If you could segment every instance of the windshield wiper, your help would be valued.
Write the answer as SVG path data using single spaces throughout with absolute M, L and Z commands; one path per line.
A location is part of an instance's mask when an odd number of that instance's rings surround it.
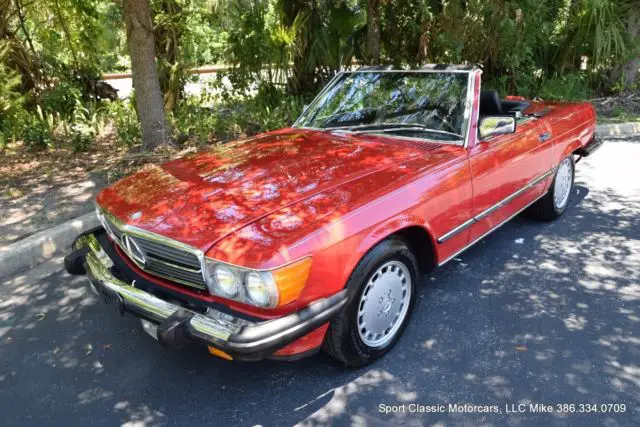
M 326 130 L 343 130 L 353 134 L 376 133 L 387 133 L 411 130 L 415 130 L 446 135 L 453 136 L 459 139 L 463 139 L 462 135 L 455 133 L 437 129 L 430 128 L 424 125 L 417 123 L 375 123 L 373 124 L 369 124 L 353 126 L 330 127 Z

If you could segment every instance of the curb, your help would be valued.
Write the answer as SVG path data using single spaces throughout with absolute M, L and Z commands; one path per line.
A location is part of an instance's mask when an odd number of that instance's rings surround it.
M 33 267 L 56 256 L 69 251 L 72 244 L 77 235 L 99 225 L 99 221 L 93 211 L 77 218 L 42 231 L 8 246 L 0 249 L 0 278 L 4 278 Z
M 622 123 L 600 124 L 596 126 L 596 131 L 600 136 L 605 137 L 619 137 L 640 134 L 640 122 L 625 122 L 627 123 Z

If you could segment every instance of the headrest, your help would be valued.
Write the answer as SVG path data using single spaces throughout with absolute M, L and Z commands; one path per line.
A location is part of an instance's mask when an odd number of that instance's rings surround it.
M 480 96 L 480 106 L 479 110 L 481 116 L 498 115 L 503 115 L 502 104 L 499 95 L 497 91 L 481 91 Z

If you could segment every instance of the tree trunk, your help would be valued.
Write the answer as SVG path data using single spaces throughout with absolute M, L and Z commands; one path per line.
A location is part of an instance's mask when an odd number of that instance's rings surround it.
M 612 73 L 612 78 L 613 82 L 621 82 L 624 89 L 630 89 L 635 82 L 640 68 L 640 11 L 634 10 L 628 14 L 627 29 L 627 35 L 632 47 L 628 61 L 615 67 Z
M 380 0 L 368 0 L 367 15 L 367 52 L 369 63 L 373 65 L 376 65 L 380 63 Z
M 163 106 L 163 98 L 160 86 L 155 58 L 154 37 L 148 0 L 123 0 L 123 6 L 127 35 L 127 40 L 131 61 L 133 86 L 135 90 L 136 108 L 142 131 L 143 149 L 151 150 L 168 141 L 168 131 Z

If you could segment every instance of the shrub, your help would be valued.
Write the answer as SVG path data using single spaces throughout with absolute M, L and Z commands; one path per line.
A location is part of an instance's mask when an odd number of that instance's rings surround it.
M 30 149 L 37 150 L 41 150 L 53 147 L 53 133 L 55 125 L 55 118 L 53 114 L 45 114 L 39 106 L 37 110 L 36 114 L 30 115 L 25 122 L 25 127 L 23 137 L 24 142 Z
M 112 102 L 105 103 L 104 113 L 107 119 L 113 120 L 113 123 L 116 129 L 116 137 L 118 143 L 130 146 L 138 144 L 141 139 L 141 132 L 133 102 L 131 99 L 119 100 Z
M 49 111 L 56 112 L 63 116 L 68 116 L 72 115 L 77 105 L 82 103 L 82 89 L 72 82 L 62 80 L 46 90 L 42 96 L 42 104 L 45 111 Z
M 576 100 L 582 100 L 590 98 L 593 94 L 588 84 L 585 74 L 575 72 L 564 75 L 554 76 L 543 81 L 538 92 L 539 97 L 546 100 L 563 100 L 567 101 Z

